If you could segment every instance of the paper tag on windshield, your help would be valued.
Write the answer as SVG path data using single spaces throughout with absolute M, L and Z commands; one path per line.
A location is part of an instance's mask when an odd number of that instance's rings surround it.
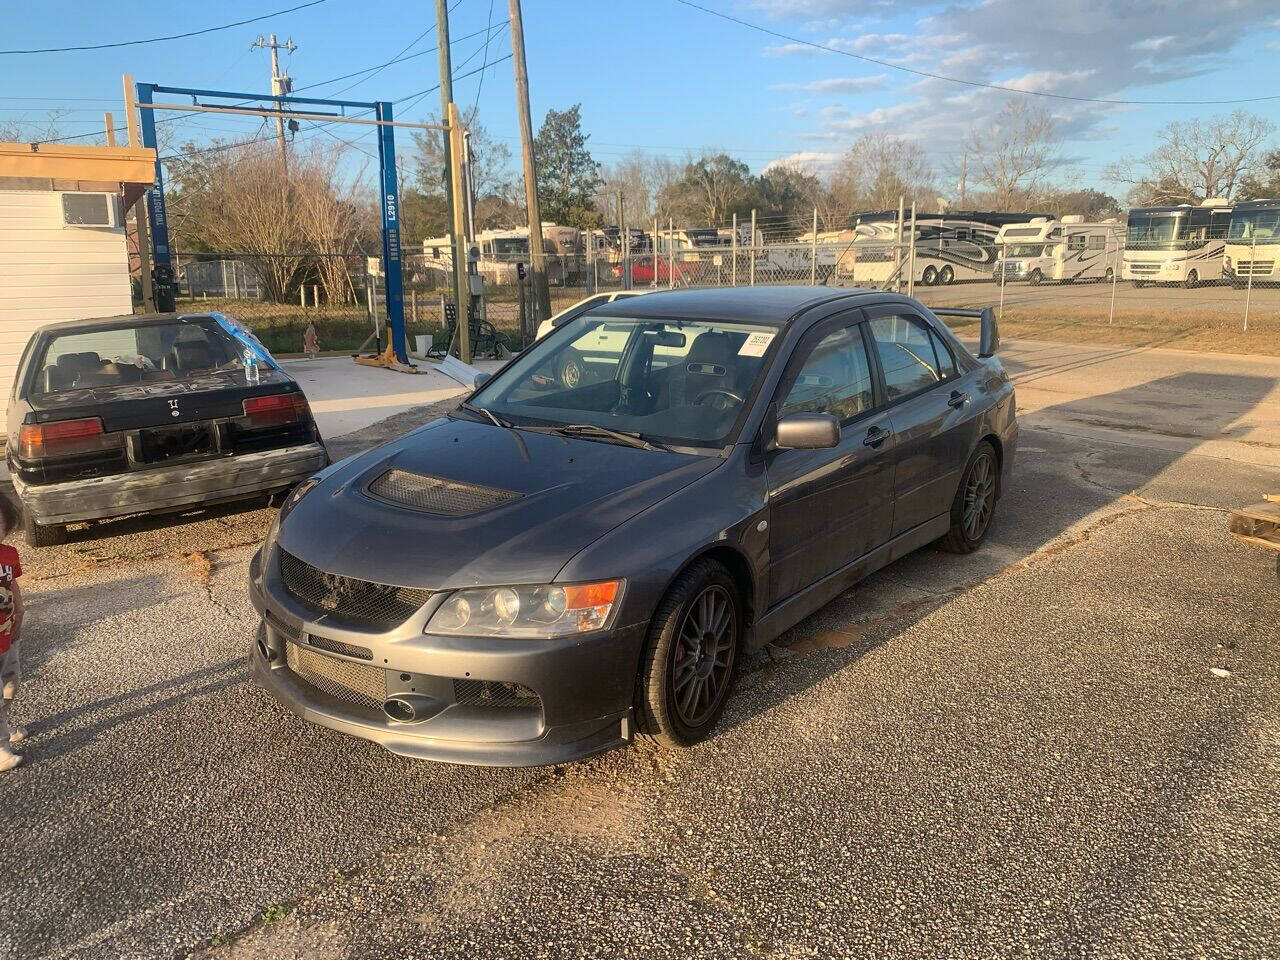
M 742 356 L 762 357 L 775 335 L 771 333 L 753 333 L 748 335 L 737 353 Z

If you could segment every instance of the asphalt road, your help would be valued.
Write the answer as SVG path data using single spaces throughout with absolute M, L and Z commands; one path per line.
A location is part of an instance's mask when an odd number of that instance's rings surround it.
M 1280 362 L 1159 351 L 1103 350 L 1025 342 L 1006 345 L 1024 413 L 1022 451 L 988 546 L 968 559 L 923 550 L 884 570 L 800 625 L 744 674 L 717 737 L 685 754 L 630 748 L 557 769 L 487 770 L 413 762 L 298 721 L 250 684 L 243 659 L 255 625 L 245 590 L 246 562 L 268 523 L 266 511 L 117 524 L 63 548 L 23 552 L 29 606 L 25 655 L 31 678 L 15 713 L 32 728 L 25 766 L 1 778 L 0 956 L 66 958 L 677 957 L 1274 957 L 1280 938 L 1280 606 L 1274 558 L 1227 536 L 1225 509 L 1280 491 Z

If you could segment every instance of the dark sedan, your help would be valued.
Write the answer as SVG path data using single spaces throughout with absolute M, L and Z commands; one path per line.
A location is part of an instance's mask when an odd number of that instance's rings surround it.
M 928 543 L 961 553 L 976 550 L 986 536 L 1018 440 L 1013 385 L 996 357 L 994 319 L 984 312 L 981 356 L 973 356 L 934 314 L 912 299 L 885 293 L 808 287 L 755 287 L 655 293 L 602 306 L 565 324 L 515 359 L 447 416 L 386 445 L 333 466 L 294 491 L 251 566 L 251 597 L 264 622 L 250 660 L 259 681 L 302 718 L 372 740 L 401 755 L 474 763 L 542 764 L 577 758 L 645 735 L 681 747 L 708 736 L 722 712 L 743 650 L 765 643 L 876 569 Z M 592 376 L 567 389 L 555 373 L 566 350 L 591 359 Z
M 134 316 L 52 323 L 37 330 L 24 351 L 8 406 L 8 467 L 23 509 L 26 538 L 37 547 L 63 542 L 67 524 L 139 513 L 166 512 L 285 492 L 329 462 L 303 392 L 250 334 L 228 317 L 213 313 Z

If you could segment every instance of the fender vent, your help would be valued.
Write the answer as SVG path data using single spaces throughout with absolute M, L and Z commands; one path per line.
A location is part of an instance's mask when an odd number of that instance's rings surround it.
M 519 498 L 520 494 L 498 489 L 427 476 L 393 468 L 380 475 L 368 487 L 369 493 L 382 499 L 428 513 L 446 516 L 464 516 L 476 513 Z

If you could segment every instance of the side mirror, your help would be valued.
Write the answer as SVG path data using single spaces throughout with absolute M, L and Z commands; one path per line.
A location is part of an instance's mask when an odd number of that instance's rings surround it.
M 784 416 L 777 421 L 773 446 L 777 449 L 827 449 L 835 447 L 840 442 L 841 432 L 839 421 L 832 414 L 818 413 L 795 413 Z
M 476 374 L 473 379 L 473 389 L 478 389 L 491 379 L 492 379 L 492 374 L 488 372 L 482 371 Z
M 979 356 L 983 358 L 994 356 L 999 349 L 1000 339 L 997 321 L 994 309 L 986 306 L 981 312 L 981 318 Z

